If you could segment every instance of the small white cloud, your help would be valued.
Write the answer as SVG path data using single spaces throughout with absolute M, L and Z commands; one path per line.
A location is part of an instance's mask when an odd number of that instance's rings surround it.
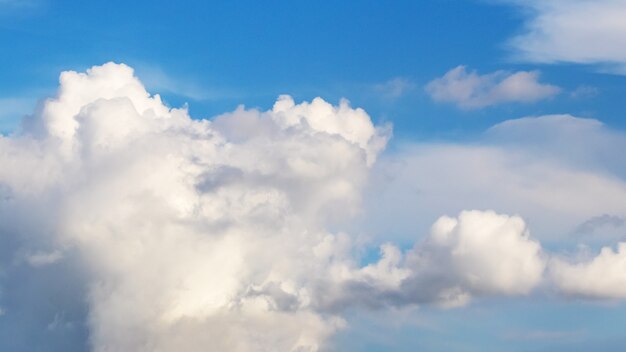
M 561 292 L 567 295 L 581 297 L 601 299 L 622 299 L 626 298 L 626 242 L 618 243 L 616 251 L 609 247 L 604 247 L 597 256 L 586 261 L 573 262 L 558 258 L 554 258 L 550 264 L 550 272 L 552 280 Z
M 431 96 L 434 101 L 452 103 L 463 109 L 474 109 L 506 103 L 529 103 L 534 102 L 552 97 L 559 93 L 561 89 L 556 86 L 538 82 L 539 75 L 538 71 L 520 71 L 516 72 L 498 71 L 488 74 L 480 75 L 475 71 L 468 72 L 465 66 L 459 66 L 447 72 L 443 77 L 440 77 L 428 83 L 425 89 Z
M 412 286 L 419 291 L 424 291 L 424 286 L 438 289 L 435 293 L 435 301 L 444 306 L 463 305 L 474 296 L 489 295 L 519 295 L 526 294 L 538 284 L 542 278 L 545 265 L 540 244 L 530 237 L 524 221 L 520 217 L 496 214 L 492 211 L 464 211 L 456 218 L 444 216 L 438 219 L 432 227 L 431 235 L 425 243 L 417 245 L 415 250 L 409 256 L 409 265 L 415 269 Z

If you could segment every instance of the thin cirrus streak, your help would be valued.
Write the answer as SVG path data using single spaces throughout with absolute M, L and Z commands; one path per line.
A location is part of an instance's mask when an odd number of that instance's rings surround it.
M 32 266 L 34 271 L 60 264 L 75 252 L 80 273 L 76 275 L 85 285 L 89 339 L 93 351 L 202 351 L 209 349 L 228 351 L 315 351 L 325 346 L 326 339 L 347 324 L 341 313 L 349 306 L 364 309 L 423 304 L 451 307 L 464 305 L 477 297 L 527 295 L 545 279 L 564 289 L 565 294 L 615 298 L 615 294 L 598 291 L 588 292 L 571 283 L 579 272 L 593 280 L 591 273 L 609 261 L 620 259 L 625 254 L 602 252 L 599 257 L 578 265 L 563 259 L 553 260 L 530 235 L 523 218 L 486 211 L 463 211 L 456 217 L 442 217 L 434 223 L 430 235 L 407 252 L 390 243 L 382 244 L 380 259 L 362 267 L 354 256 L 355 241 L 351 235 L 330 230 L 334 224 L 357 214 L 368 175 L 391 135 L 389 126 L 375 126 L 366 112 L 343 101 L 336 107 L 319 98 L 298 104 L 289 96 L 280 96 L 270 111 L 240 108 L 210 120 L 192 120 L 185 109 L 172 109 L 164 105 L 158 95 L 150 96 L 128 66 L 110 63 L 82 72 L 63 72 L 57 96 L 47 100 L 36 114 L 24 120 L 22 133 L 0 139 L 0 236 L 4 249 L 0 263 L 9 276 L 15 266 Z M 626 285 L 622 277 L 614 276 L 610 285 L 600 286 L 609 290 Z M 53 329 L 61 325 L 62 315 L 54 315 Z M 3 304 L 2 314 L 11 314 L 11 306 Z M 4 294 L 11 294 L 12 286 L 2 287 Z

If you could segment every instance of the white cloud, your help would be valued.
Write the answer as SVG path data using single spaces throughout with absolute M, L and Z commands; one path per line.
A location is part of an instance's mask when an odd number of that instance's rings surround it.
M 414 268 L 415 272 L 408 285 L 419 292 L 410 295 L 415 296 L 424 291 L 423 285 L 438 289 L 434 292 L 436 302 L 445 306 L 453 306 L 465 304 L 472 296 L 493 295 L 519 295 L 526 294 L 538 284 L 542 278 L 545 264 L 539 243 L 529 238 L 529 234 L 524 221 L 520 217 L 500 215 L 490 211 L 464 211 L 456 218 L 444 216 L 438 219 L 432 227 L 431 235 L 424 243 L 417 246 L 408 259 L 410 267 Z
M 526 9 L 529 15 L 523 33 L 513 38 L 510 43 L 519 59 L 535 62 L 551 63 L 566 62 L 585 64 L 605 64 L 623 66 L 626 62 L 626 23 L 623 19 L 626 15 L 626 3 L 621 0 L 531 0 L 529 1 L 512 1 L 516 4 Z
M 516 72 L 498 71 L 480 76 L 476 71 L 468 72 L 465 66 L 459 66 L 447 72 L 443 77 L 434 80 L 427 84 L 426 89 L 434 101 L 452 103 L 463 109 L 474 109 L 506 103 L 529 103 L 553 97 L 561 91 L 559 87 L 538 82 L 539 74 L 535 71 L 520 71 Z
M 460 281 L 475 291 L 490 293 L 521 294 L 526 293 L 538 283 L 542 275 L 544 265 L 541 255 L 541 248 L 538 242 L 530 239 L 528 231 L 524 222 L 520 217 L 499 215 L 492 212 L 461 212 L 458 218 L 442 217 L 434 224 L 429 246 L 444 248 L 452 258 L 442 262 L 453 265 L 453 272 L 462 277 Z M 432 256 L 436 251 L 429 250 L 427 255 Z M 437 270 L 441 270 L 441 266 L 437 264 Z M 439 262 L 442 258 L 433 258 Z M 418 262 L 422 260 L 418 254 Z
M 555 257 L 550 264 L 550 270 L 551 278 L 561 292 L 567 295 L 600 299 L 621 299 L 626 298 L 626 243 L 618 243 L 617 250 L 607 247 L 602 248 L 599 254 L 595 257 L 585 260 L 574 262 Z
M 413 248 L 404 253 L 391 244 L 381 245 L 381 259 L 377 262 L 349 273 L 340 284 L 342 288 L 335 292 L 330 302 L 321 301 L 321 305 L 361 305 L 375 307 L 386 306 L 404 306 L 414 304 L 433 303 L 443 307 L 456 307 L 468 304 L 474 297 L 526 295 L 542 281 L 546 258 L 539 243 L 531 238 L 524 222 L 520 217 L 497 214 L 492 211 L 463 211 L 456 218 L 445 216 L 441 217 L 433 224 L 428 237 L 417 242 Z
M 159 96 L 150 96 L 128 66 L 110 63 L 92 68 L 85 73 L 66 72 L 61 75 L 58 95 L 46 101 L 40 113 L 27 126 L 24 135 L 0 139 L 0 181 L 4 188 L 0 209 L 4 234 L 15 228 L 30 235 L 20 240 L 25 246 L 42 247 L 41 242 L 76 249 L 84 259 L 89 296 L 91 338 L 95 351 L 122 350 L 204 350 L 208 342 L 218 350 L 317 350 L 325 337 L 343 324 L 340 316 L 320 314 L 311 303 L 316 287 L 333 263 L 348 260 L 338 247 L 314 251 L 327 240 L 334 243 L 336 236 L 325 229 L 327 221 L 342 220 L 358 210 L 360 193 L 369 166 L 386 144 L 388 129 L 375 127 L 364 110 L 351 108 L 346 101 L 335 107 L 320 99 L 298 105 L 288 96 L 281 97 L 270 112 L 241 109 L 212 121 L 191 119 L 185 110 L 171 109 L 162 104 Z M 34 265 L 60 260 L 56 255 L 30 256 Z M 42 226 L 27 223 L 31 212 L 41 212 Z M 266 128 L 245 130 L 237 128 L 239 122 Z M 34 227 L 32 236 L 26 226 Z
M 373 183 L 366 193 L 367 207 L 361 230 L 384 234 L 387 242 L 394 233 L 397 239 L 406 242 L 416 233 L 423 233 L 431 221 L 443 213 L 454 213 L 468 208 L 495 209 L 511 214 L 522 214 L 533 230 L 534 237 L 550 243 L 569 246 L 581 240 L 596 246 L 605 246 L 623 240 L 626 234 L 623 224 L 626 213 L 626 173 L 624 155 L 615 152 L 626 147 L 626 134 L 613 130 L 596 120 L 579 118 L 568 115 L 549 115 L 511 120 L 493 126 L 479 139 L 466 144 L 425 143 L 407 144 L 395 155 L 383 155 L 373 170 Z M 588 254 L 580 256 L 543 253 L 543 258 L 549 259 L 547 280 L 563 295 L 599 299 L 624 299 L 626 283 L 625 244 L 619 244 L 616 251 L 606 246 L 596 258 Z M 462 273 L 455 276 L 450 264 L 453 260 L 433 260 L 433 266 L 452 276 L 450 287 L 463 284 Z M 463 302 L 473 296 L 473 292 L 458 288 L 454 291 L 436 290 L 438 294 L 448 291 L 451 302 Z M 436 249 L 426 247 L 425 252 L 437 258 L 445 258 L 447 254 L 438 254 Z M 478 251 L 487 263 L 489 250 Z M 527 254 L 518 259 L 531 261 L 532 255 Z M 441 287 L 430 283 L 417 285 L 423 287 Z M 484 268 L 476 272 L 485 274 L 490 271 Z M 445 282 L 443 273 L 436 282 Z M 437 220 L 454 224 L 456 220 Z M 492 253 L 507 253 L 502 248 Z M 538 279 L 536 275 L 518 276 Z M 460 267 L 471 268 L 471 264 L 465 263 Z M 467 236 L 474 241 L 479 237 Z

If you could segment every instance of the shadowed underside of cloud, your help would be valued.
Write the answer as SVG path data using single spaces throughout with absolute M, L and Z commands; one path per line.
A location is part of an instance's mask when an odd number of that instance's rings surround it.
M 522 218 L 499 214 L 489 211 L 464 211 L 457 217 L 439 217 L 427 237 L 405 252 L 388 242 L 381 247 L 381 259 L 362 267 L 353 255 L 357 240 L 347 234 L 330 230 L 360 212 L 363 188 L 390 135 L 389 127 L 373 125 L 367 113 L 342 101 L 336 107 L 319 98 L 298 104 L 288 96 L 281 96 L 270 111 L 240 108 L 209 121 L 191 119 L 186 110 L 166 107 L 157 95 L 150 96 L 128 66 L 109 63 L 81 73 L 63 72 L 57 96 L 46 101 L 40 111 L 26 120 L 21 135 L 0 138 L 0 260 L 3 318 L 36 315 L 43 309 L 28 310 L 53 292 L 67 290 L 78 308 L 69 313 L 72 302 L 63 301 L 56 312 L 46 311 L 51 331 L 88 331 L 92 350 L 101 351 L 317 351 L 329 336 L 346 324 L 341 315 L 345 307 L 376 308 L 431 303 L 449 307 L 463 305 L 476 297 L 525 295 L 548 277 L 569 294 L 586 293 L 570 283 L 575 279 L 593 280 L 590 272 L 624 256 L 623 252 L 606 253 L 581 264 L 561 260 L 544 276 L 550 257 L 530 235 Z M 592 296 L 623 296 L 621 276 L 615 275 Z M 43 287 L 22 298 L 20 282 L 34 282 Z M 55 268 L 46 281 L 37 273 Z M 87 316 L 86 324 L 78 320 L 81 312 Z
M 434 101 L 452 103 L 463 109 L 474 109 L 506 103 L 529 103 L 553 97 L 561 91 L 559 87 L 538 82 L 539 74 L 535 71 L 524 71 L 514 72 L 498 71 L 489 74 L 481 75 L 474 71 L 468 73 L 465 66 L 459 66 L 447 72 L 443 77 L 434 80 L 427 84 L 426 89 Z

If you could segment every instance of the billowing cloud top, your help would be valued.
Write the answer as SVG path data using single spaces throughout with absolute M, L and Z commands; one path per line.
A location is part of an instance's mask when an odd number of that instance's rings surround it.
M 153 350 L 155 344 L 167 350 L 193 350 L 180 345 L 202 324 L 215 334 L 212 338 L 219 350 L 251 350 L 258 345 L 287 350 L 300 346 L 312 347 L 337 324 L 324 320 L 312 310 L 311 286 L 334 258 L 336 247 L 325 243 L 338 240 L 322 227 L 327 219 L 340 219 L 358 210 L 359 191 L 365 179 L 366 170 L 386 144 L 388 129 L 375 127 L 362 109 L 351 109 L 345 100 L 336 108 L 320 99 L 297 105 L 289 96 L 281 96 L 270 112 L 240 109 L 211 121 L 191 119 L 184 109 L 168 109 L 158 95 L 150 96 L 128 66 L 109 63 L 81 73 L 63 72 L 57 97 L 46 101 L 41 112 L 29 120 L 21 137 L 0 139 L 0 158 L 3 165 L 0 180 L 6 193 L 2 206 L 5 220 L 26 207 L 34 209 L 46 201 L 45 212 L 51 223 L 38 231 L 54 237 L 53 246 L 79 248 L 90 269 L 90 302 L 95 350 Z M 218 331 L 207 326 L 221 326 L 228 321 L 229 331 Z M 49 256 L 32 257 L 34 263 L 45 264 Z M 265 335 L 266 343 L 256 340 Z

